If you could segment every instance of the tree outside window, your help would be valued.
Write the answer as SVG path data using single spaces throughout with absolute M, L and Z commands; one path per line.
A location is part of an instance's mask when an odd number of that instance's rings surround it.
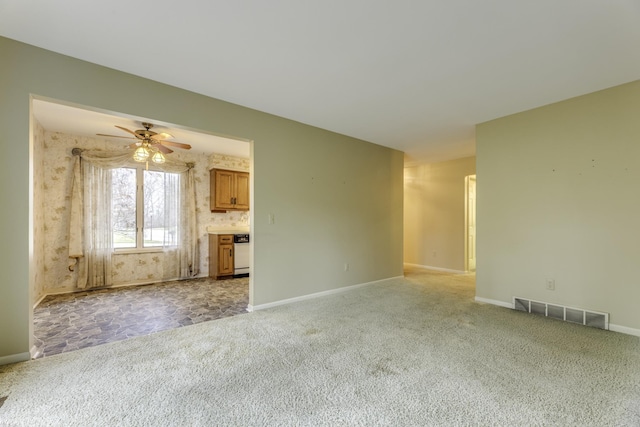
M 114 248 L 119 249 L 136 249 L 172 246 L 177 245 L 179 229 L 178 219 L 179 199 L 179 174 L 175 174 L 141 169 L 125 168 L 121 168 L 112 170 L 112 215 Z

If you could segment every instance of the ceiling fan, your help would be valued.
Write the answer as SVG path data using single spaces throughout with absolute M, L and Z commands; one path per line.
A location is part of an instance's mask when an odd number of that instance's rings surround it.
M 146 129 L 140 129 L 135 131 L 116 125 L 116 127 L 134 136 L 133 137 L 102 134 L 96 134 L 100 136 L 129 139 L 137 139 L 138 141 L 129 145 L 130 148 L 136 148 L 133 156 L 134 160 L 141 162 L 145 162 L 150 159 L 156 163 L 164 163 L 165 159 L 164 154 L 168 154 L 174 151 L 167 147 L 186 149 L 190 149 L 191 145 L 174 141 L 167 141 L 166 138 L 172 138 L 172 135 L 164 132 L 158 133 L 150 130 L 154 125 L 150 123 L 142 122 L 142 126 Z

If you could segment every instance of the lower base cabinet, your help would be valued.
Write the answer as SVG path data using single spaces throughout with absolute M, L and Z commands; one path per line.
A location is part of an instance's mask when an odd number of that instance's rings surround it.
M 216 279 L 232 276 L 234 273 L 234 267 L 233 250 L 234 246 L 232 234 L 225 234 L 221 235 L 209 234 L 209 277 Z

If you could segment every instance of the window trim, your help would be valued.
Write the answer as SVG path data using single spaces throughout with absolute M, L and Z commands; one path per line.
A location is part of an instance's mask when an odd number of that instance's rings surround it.
M 128 254 L 151 253 L 156 253 L 163 252 L 167 248 L 177 248 L 179 244 L 163 246 L 154 246 L 144 247 L 144 171 L 149 170 L 166 174 L 172 172 L 167 172 L 156 168 L 148 169 L 142 164 L 139 166 L 134 167 L 126 166 L 115 169 L 134 169 L 136 172 L 136 231 L 136 247 L 123 247 L 119 248 L 113 247 L 113 254 Z
M 156 253 L 163 252 L 163 246 L 157 246 L 159 247 L 137 248 L 114 248 L 113 254 L 129 254 L 150 253 Z

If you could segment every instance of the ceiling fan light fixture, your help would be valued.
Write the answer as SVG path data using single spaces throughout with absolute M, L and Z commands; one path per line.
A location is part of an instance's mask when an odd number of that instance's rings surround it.
M 142 124 L 145 129 L 141 129 L 134 131 L 121 126 L 115 125 L 117 128 L 126 132 L 134 137 L 124 137 L 115 135 L 101 134 L 96 135 L 108 137 L 119 138 L 137 139 L 136 143 L 128 145 L 129 148 L 135 148 L 132 158 L 135 162 L 147 163 L 147 168 L 149 160 L 159 164 L 166 163 L 166 155 L 174 151 L 166 146 L 169 146 L 187 150 L 192 148 L 189 144 L 173 141 L 164 141 L 173 137 L 170 133 L 164 132 L 157 133 L 150 130 L 154 125 L 143 121 Z
M 152 157 L 152 161 L 155 163 L 160 164 L 165 163 L 165 157 L 162 152 L 157 151 Z
M 149 151 L 146 147 L 142 146 L 136 149 L 133 156 L 133 159 L 138 162 L 143 162 L 147 161 L 150 155 Z

